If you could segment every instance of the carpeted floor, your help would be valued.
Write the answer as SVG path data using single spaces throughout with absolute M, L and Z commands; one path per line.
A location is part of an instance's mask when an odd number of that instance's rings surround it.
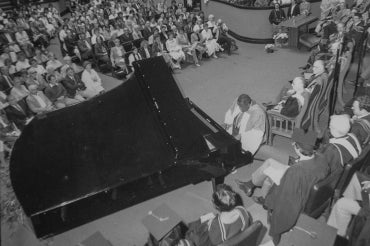
M 309 53 L 305 51 L 301 52 L 287 49 L 281 49 L 272 54 L 264 53 L 264 45 L 238 43 L 239 51 L 230 56 L 221 55 L 219 59 L 209 59 L 202 62 L 201 67 L 196 67 L 192 65 L 188 65 L 181 70 L 176 71 L 174 75 L 185 97 L 188 97 L 219 123 L 223 121 L 224 114 L 232 102 L 240 93 L 247 93 L 259 103 L 274 100 L 282 86 L 299 74 L 298 66 L 304 65 Z M 178 213 L 187 222 L 197 219 L 200 215 L 213 210 L 209 199 L 211 195 L 211 185 L 208 181 L 195 185 L 190 185 L 163 195 L 74 229 L 54 237 L 48 243 L 52 245 L 60 246 L 75 245 L 98 230 L 116 246 L 141 246 L 147 241 L 147 232 L 141 221 L 146 214 L 162 203 L 166 203 Z M 43 245 L 47 242 L 39 242 L 30 231 L 22 227 L 10 238 L 6 227 L 2 226 L 2 245 L 17 246 L 26 246 Z M 286 160 L 288 155 L 292 155 L 292 150 L 288 139 L 276 137 L 273 147 L 263 145 L 256 156 L 263 159 L 272 157 L 282 161 Z M 241 168 L 226 178 L 226 183 L 230 184 L 239 192 L 234 183 L 234 178 L 249 179 L 252 173 L 262 162 L 256 161 L 249 165 Z M 242 195 L 245 205 L 252 214 L 254 218 L 260 220 L 266 225 L 266 214 L 264 210 L 250 199 Z M 109 76 L 101 75 L 106 90 L 112 89 L 121 82 Z M 60 58 L 60 53 L 57 44 L 52 44 L 51 48 Z M 265 236 L 263 243 L 269 240 L 268 236 Z

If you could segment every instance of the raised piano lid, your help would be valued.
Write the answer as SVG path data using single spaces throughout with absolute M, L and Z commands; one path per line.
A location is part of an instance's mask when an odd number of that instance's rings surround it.
M 135 64 L 137 74 L 113 90 L 85 102 L 49 113 L 44 118 L 35 118 L 24 130 L 15 144 L 10 161 L 10 172 L 13 188 L 27 216 L 34 216 L 124 184 L 168 168 L 180 159 L 195 159 L 209 152 L 203 135 L 214 132 L 203 124 L 189 109 L 165 63 L 162 58 L 155 58 Z M 149 81 L 142 79 L 155 72 Z M 230 144 L 234 140 L 226 138 Z M 155 102 L 151 96 L 155 96 Z

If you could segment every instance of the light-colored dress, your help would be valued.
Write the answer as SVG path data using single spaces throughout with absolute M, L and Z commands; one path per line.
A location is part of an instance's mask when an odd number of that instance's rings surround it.
M 101 79 L 94 69 L 90 69 L 92 70 L 90 72 L 85 69 L 82 74 L 81 81 L 85 84 L 86 88 L 87 89 L 82 92 L 82 96 L 89 98 L 93 97 L 104 91 L 104 88 L 102 86 Z
M 207 48 L 207 53 L 209 56 L 213 54 L 217 51 L 219 51 L 221 47 L 213 37 L 212 31 L 209 28 L 206 32 L 206 30 L 203 30 L 201 33 L 203 39 L 206 40 L 205 44 Z
M 170 56 L 174 59 L 177 60 L 181 58 L 185 59 L 185 55 L 183 51 L 182 52 L 182 47 L 178 44 L 176 39 L 172 39 L 171 41 L 170 39 L 166 41 L 166 47 L 169 52 Z

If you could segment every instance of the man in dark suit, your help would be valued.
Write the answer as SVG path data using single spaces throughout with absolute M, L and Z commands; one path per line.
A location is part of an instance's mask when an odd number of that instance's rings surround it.
M 124 28 L 123 30 L 124 32 L 119 38 L 121 42 L 122 43 L 124 44 L 125 43 L 133 41 L 133 37 L 131 33 L 130 33 L 128 28 Z
M 70 98 L 75 99 L 79 101 L 84 101 L 84 99 L 80 93 L 80 91 L 84 91 L 86 88 L 85 84 L 83 83 L 79 77 L 75 74 L 73 69 L 70 66 L 66 71 L 66 76 L 62 81 L 62 83 L 65 88 L 67 92 L 67 96 Z
M 10 91 L 13 86 L 13 81 L 10 77 L 8 72 L 8 68 L 6 67 L 1 67 L 0 72 L 0 91 L 6 94 L 7 95 L 9 95 Z
M 15 97 L 11 95 L 7 96 L 7 100 L 9 104 L 5 109 L 5 111 L 9 121 L 13 122 L 18 128 L 18 129 L 22 130 L 30 119 L 32 118 L 33 114 L 29 109 L 27 105 L 23 100 L 17 101 Z
M 292 0 L 292 2 L 288 9 L 287 13 L 287 17 L 290 18 L 294 17 L 300 14 L 300 8 L 299 4 L 297 4 L 296 0 Z

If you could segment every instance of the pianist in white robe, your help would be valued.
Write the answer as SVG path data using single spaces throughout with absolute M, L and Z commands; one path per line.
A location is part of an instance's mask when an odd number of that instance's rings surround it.
M 242 94 L 236 99 L 234 101 L 232 105 L 226 113 L 224 123 L 226 131 L 237 139 L 241 141 L 242 149 L 245 151 L 249 151 L 253 155 L 255 154 L 264 139 L 265 132 L 266 118 L 264 110 L 257 104 L 251 100 L 248 95 Z

